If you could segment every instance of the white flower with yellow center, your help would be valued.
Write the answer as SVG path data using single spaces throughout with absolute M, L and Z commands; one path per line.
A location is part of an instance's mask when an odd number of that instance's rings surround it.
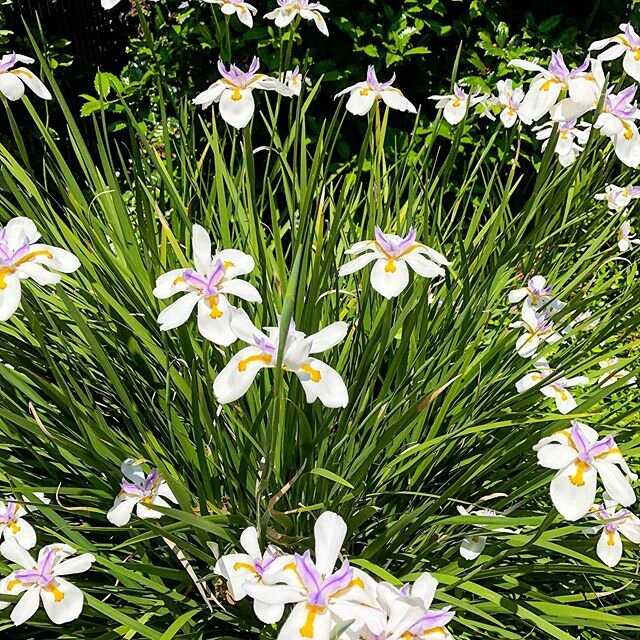
M 215 103 L 219 104 L 220 115 L 229 124 L 238 129 L 246 127 L 254 114 L 255 108 L 253 93 L 254 89 L 265 90 L 274 90 L 282 95 L 290 97 L 293 93 L 291 89 L 277 79 L 257 72 L 260 66 L 258 58 L 254 57 L 247 71 L 242 71 L 233 63 L 227 71 L 222 61 L 218 61 L 218 69 L 222 78 L 213 83 L 208 89 L 201 93 L 193 100 L 194 104 L 199 105 L 203 108 L 211 107 Z
M 0 594 L 6 596 L 22 595 L 9 616 L 16 626 L 23 624 L 35 614 L 41 602 L 49 619 L 56 624 L 63 624 L 78 618 L 83 608 L 84 596 L 80 589 L 66 580 L 66 576 L 88 571 L 95 560 L 93 555 L 86 553 L 76 557 L 69 557 L 75 554 L 76 550 L 65 544 L 54 544 L 43 547 L 39 553 L 37 561 L 13 538 L 0 544 L 0 551 L 5 558 L 11 562 L 20 565 L 21 569 L 15 571 L 0 581 Z M 7 601 L 0 601 L 0 610 L 8 607 L 12 604 Z
M 618 247 L 621 252 L 628 252 L 632 244 L 640 244 L 640 239 L 635 238 L 635 235 L 631 226 L 631 223 L 627 220 L 622 223 L 618 230 L 617 237 Z
M 605 387 L 613 384 L 617 382 L 630 374 L 630 372 L 623 368 L 618 368 L 619 362 L 617 357 L 612 357 L 599 362 L 599 366 L 604 372 L 598 380 L 600 386 Z M 629 378 L 626 384 L 629 385 L 635 385 L 638 379 L 634 376 Z
M 348 325 L 343 322 L 335 322 L 316 333 L 308 336 L 296 329 L 292 321 L 287 333 L 282 365 L 285 370 L 295 373 L 302 384 L 306 396 L 307 402 L 311 403 L 318 399 L 327 407 L 346 407 L 348 403 L 348 393 L 345 383 L 336 371 L 311 355 L 328 350 L 343 340 L 348 330 Z M 231 328 L 239 339 L 251 345 L 240 350 L 219 373 L 213 384 L 213 391 L 219 402 L 224 404 L 235 401 L 246 393 L 260 369 L 276 367 L 279 348 L 280 327 L 266 327 L 265 333 L 256 327 L 243 310 L 234 310 L 231 322 Z
M 514 126 L 518 120 L 528 125 L 532 122 L 529 117 L 521 112 L 521 105 L 525 95 L 522 88 L 514 88 L 511 78 L 506 80 L 499 80 L 497 84 L 498 93 L 497 104 L 501 108 L 500 115 L 500 119 L 506 128 L 510 128 Z
M 519 393 L 523 393 L 540 384 L 547 379 L 552 378 L 554 379 L 538 389 L 545 396 L 554 399 L 559 412 L 563 414 L 567 414 L 577 407 L 577 403 L 568 389 L 574 386 L 589 384 L 589 379 L 585 376 L 580 376 L 569 378 L 554 376 L 554 370 L 550 368 L 549 364 L 545 358 L 540 358 L 533 364 L 537 371 L 528 374 L 516 383 L 516 387 Z
M 622 557 L 623 549 L 621 534 L 631 542 L 636 545 L 640 544 L 640 519 L 626 508 L 616 509 L 617 503 L 605 492 L 604 497 L 604 505 L 592 509 L 591 516 L 601 523 L 586 530 L 587 534 L 600 534 L 596 549 L 596 553 L 602 562 L 610 567 L 615 567 Z
M 542 150 L 546 149 L 548 142 L 552 135 L 554 129 L 557 125 L 558 135 L 554 151 L 558 156 L 558 160 L 563 167 L 567 167 L 573 164 L 576 160 L 578 156 L 584 149 L 584 145 L 587 143 L 589 136 L 590 124 L 582 122 L 578 123 L 577 120 L 569 120 L 569 121 L 557 123 L 549 122 L 531 129 L 536 132 L 536 139 L 543 140 Z
M 613 211 L 620 212 L 630 205 L 631 201 L 640 197 L 640 187 L 634 186 L 620 187 L 614 184 L 609 184 L 605 186 L 605 191 L 594 196 L 596 200 L 606 201 L 608 208 Z
M 124 477 L 121 482 L 121 489 L 106 517 L 113 524 L 120 527 L 126 525 L 130 520 L 134 507 L 138 517 L 142 519 L 158 519 L 162 517 L 162 512 L 155 510 L 152 506 L 158 506 L 167 508 L 172 506 L 167 501 L 176 503 L 177 500 L 165 480 L 162 479 L 158 470 L 154 469 L 146 476 L 140 463 L 129 458 L 123 461 L 121 465 L 121 470 Z
M 539 312 L 532 306 L 527 299 L 522 308 L 521 320 L 515 322 L 510 325 L 511 328 L 524 328 L 524 333 L 516 340 L 516 350 L 519 355 L 526 358 L 534 357 L 541 343 L 546 342 L 552 344 L 556 343 L 562 340 L 562 335 L 555 331 L 554 324 L 551 319 L 551 311 L 549 307 L 544 308 Z
M 36 532 L 30 524 L 23 518 L 28 514 L 29 510 L 26 506 L 16 501 L 13 496 L 9 496 L 6 501 L 0 501 L 0 538 L 4 537 L 5 540 L 15 538 L 22 547 L 29 550 L 35 546 L 37 539 Z
M 257 9 L 252 5 L 242 0 L 204 0 L 211 4 L 215 4 L 219 6 L 222 13 L 229 16 L 236 15 L 241 23 L 250 28 L 253 27 L 253 16 L 257 14 Z
M 228 302 L 227 295 L 233 295 L 250 302 L 260 303 L 263 299 L 253 285 L 237 277 L 251 272 L 255 266 L 253 258 L 241 251 L 233 249 L 223 250 L 212 256 L 210 237 L 204 228 L 197 224 L 193 226 L 192 245 L 195 269 L 175 269 L 159 277 L 153 292 L 158 299 L 165 299 L 178 293 L 184 294 L 159 314 L 158 319 L 162 331 L 173 329 L 185 323 L 197 305 L 198 328 L 201 335 L 212 342 L 225 346 L 232 344 L 237 338 L 230 327 L 231 313 L 235 307 Z
M 259 545 L 256 527 L 247 527 L 240 536 L 240 543 L 246 553 L 234 553 L 220 557 L 215 566 L 214 573 L 222 576 L 227 582 L 227 588 L 234 601 L 239 601 L 247 596 L 247 585 L 254 584 L 263 584 L 265 580 L 272 582 L 277 581 L 280 576 L 276 568 L 283 563 L 294 562 L 293 556 L 286 556 L 275 546 L 269 545 L 263 554 Z M 254 599 L 254 612 L 261 621 L 267 624 L 272 624 L 278 622 L 284 614 L 284 604 L 270 604 Z
M 566 519 L 572 521 L 578 520 L 588 513 L 595 501 L 598 475 L 600 477 L 605 489 L 612 499 L 623 506 L 627 507 L 634 503 L 636 498 L 629 479 L 636 480 L 637 476 L 630 471 L 612 435 L 599 440 L 599 434 L 591 427 L 573 420 L 571 428 L 560 431 L 549 437 L 542 438 L 534 448 L 537 453 L 539 465 L 547 468 L 558 470 L 550 486 L 551 499 L 558 512 Z
M 623 23 L 619 25 L 621 33 L 614 36 L 596 41 L 589 46 L 590 50 L 601 50 L 610 45 L 613 45 L 598 55 L 598 59 L 602 61 L 609 61 L 623 56 L 623 68 L 626 73 L 636 81 L 640 81 L 640 37 L 636 32 L 632 25 L 628 23 Z
M 284 83 L 293 93 L 294 95 L 299 96 L 301 93 L 303 81 L 307 86 L 311 86 L 311 81 L 308 77 L 304 77 L 297 65 L 294 69 L 287 71 L 280 76 L 280 81 Z
M 395 73 L 387 82 L 380 82 L 377 78 L 374 66 L 368 66 L 366 81 L 357 83 L 336 94 L 336 98 L 346 94 L 350 94 L 346 106 L 347 111 L 355 115 L 366 115 L 378 101 L 382 100 L 389 108 L 416 113 L 416 108 L 403 94 L 400 90 L 392 86 L 396 78 Z
M 25 92 L 25 86 L 32 90 L 37 96 L 43 99 L 48 100 L 52 99 L 52 95 L 39 78 L 28 69 L 24 67 L 16 67 L 17 63 L 27 64 L 31 64 L 35 62 L 34 58 L 14 53 L 6 54 L 0 58 L 0 92 L 9 100 L 14 101 L 22 98 Z
M 409 285 L 409 266 L 420 276 L 429 278 L 444 277 L 445 271 L 442 267 L 451 264 L 443 255 L 430 247 L 416 241 L 417 233 L 413 227 L 404 238 L 393 234 L 385 234 L 376 226 L 375 240 L 357 242 L 349 249 L 345 251 L 346 254 L 358 256 L 340 268 L 339 275 L 344 276 L 351 274 L 374 262 L 370 279 L 373 289 L 388 299 L 396 297 Z
M 33 222 L 24 216 L 10 220 L 6 226 L 0 229 L 0 321 L 8 320 L 20 306 L 21 296 L 21 281 L 31 278 L 39 285 L 55 285 L 61 280 L 61 275 L 48 271 L 45 267 L 64 273 L 75 272 L 80 266 L 80 261 L 69 251 L 48 245 L 36 243 L 42 237 Z
M 370 595 L 371 579 L 358 569 L 353 568 L 346 559 L 339 569 L 334 569 L 348 529 L 343 519 L 335 513 L 325 512 L 318 519 L 315 525 L 315 559 L 308 550 L 302 555 L 296 554 L 281 567 L 279 579 L 283 584 L 247 583 L 246 592 L 256 600 L 276 606 L 295 604 L 279 633 L 278 640 L 330 640 L 332 629 L 350 621 L 349 633 L 353 632 L 357 638 L 360 631 L 366 626 L 381 634 L 385 624 L 385 615 Z
M 274 21 L 275 25 L 280 28 L 286 27 L 292 23 L 294 19 L 298 16 L 303 19 L 314 21 L 319 31 L 325 36 L 329 35 L 328 28 L 325 20 L 323 14 L 329 13 L 329 9 L 325 6 L 317 2 L 313 2 L 309 0 L 277 0 L 278 7 L 264 16 L 266 18 Z
M 443 115 L 446 121 L 452 125 L 457 125 L 462 121 L 467 113 L 467 109 L 478 104 L 483 104 L 485 116 L 489 113 L 486 107 L 488 96 L 476 91 L 470 94 L 457 84 L 454 84 L 453 93 L 428 97 L 436 102 L 435 107 L 438 109 L 443 109 Z

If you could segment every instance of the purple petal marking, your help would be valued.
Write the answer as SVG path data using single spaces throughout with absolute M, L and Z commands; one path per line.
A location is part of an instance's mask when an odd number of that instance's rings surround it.
M 265 338 L 261 336 L 255 336 L 254 339 L 256 345 L 265 353 L 269 354 L 273 356 L 276 352 L 275 346 Z
M 16 501 L 7 503 L 5 511 L 0 513 L 0 523 L 8 524 L 16 520 L 16 513 L 19 507 Z
M 153 469 L 146 478 L 143 487 L 146 492 L 151 492 L 160 479 L 160 474 L 157 469 Z
M 322 586 L 322 578 L 310 557 L 310 552 L 307 550 L 304 555 L 294 554 L 294 560 L 296 565 L 296 569 L 308 592 L 308 599 L 310 603 L 314 599 L 320 598 Z M 319 604 L 317 601 L 312 604 Z
M 590 63 L 590 58 L 588 54 L 583 62 L 583 63 L 570 72 L 569 76 L 573 76 L 583 72 L 588 68 Z
M 260 67 L 260 63 L 258 58 L 254 56 L 248 70 L 245 72 L 234 64 L 231 64 L 228 70 L 225 68 L 224 63 L 220 60 L 217 65 L 220 75 L 233 85 L 238 87 L 243 88 L 251 81 Z
M 632 48 L 636 48 L 640 47 L 640 37 L 636 32 L 633 26 L 628 22 L 625 26 L 624 32 L 627 39 Z
M 559 51 L 554 52 L 556 53 L 552 53 L 551 60 L 548 67 L 548 71 L 555 76 L 561 79 L 565 80 L 570 74 L 569 70 L 564 61 L 563 54 Z
M 5 72 L 12 68 L 16 63 L 17 61 L 17 55 L 14 51 L 10 56 L 8 60 L 0 65 L 0 72 Z
M 140 486 L 136 484 L 123 480 L 121 483 L 121 489 L 124 493 L 142 498 L 146 496 L 146 491 Z
M 453 94 L 458 100 L 462 102 L 466 102 L 468 97 L 468 94 L 459 85 L 455 84 L 454 83 Z
M 208 286 L 208 281 L 192 269 L 186 269 L 183 273 L 182 277 L 186 281 L 188 285 L 198 289 L 206 289 Z
M 379 227 L 375 227 L 375 236 L 376 240 L 383 250 L 387 252 L 391 252 L 394 248 L 393 244 L 388 240 L 386 236 Z
M 588 462 L 590 458 L 589 443 L 582 433 L 580 426 L 573 420 L 570 435 L 572 440 L 575 444 L 578 452 L 578 456 L 582 461 L 583 457 L 585 462 Z
M 608 452 L 611 448 L 615 447 L 615 441 L 612 436 L 608 436 L 593 444 L 589 449 L 588 452 L 590 456 L 595 457 L 603 454 Z
M 220 282 L 224 276 L 226 271 L 224 264 L 219 258 L 215 264 L 208 279 L 207 286 L 207 293 L 210 295 L 216 295 L 217 291 L 216 287 Z
M 452 620 L 456 612 L 450 611 L 450 607 L 446 607 L 441 610 L 434 610 L 430 611 L 423 617 L 410 629 L 410 633 L 420 636 L 427 631 L 440 627 L 444 627 Z
M 404 252 L 410 248 L 415 242 L 417 235 L 417 230 L 412 227 L 407 235 L 401 241 L 396 248 L 397 253 L 400 254 Z
M 259 575 L 263 575 L 275 561 L 280 557 L 280 553 L 278 552 L 272 554 L 266 553 L 262 559 L 254 561 L 255 567 Z
M 380 82 L 377 77 L 374 66 L 369 64 L 367 71 L 367 83 L 371 89 L 378 91 L 384 90 L 392 85 L 396 78 L 395 72 L 391 78 L 391 79 L 385 82 Z
M 322 586 L 321 591 L 323 595 L 326 599 L 330 598 L 332 595 L 349 586 L 353 579 L 353 570 L 350 566 L 348 560 L 345 560 L 343 564 L 339 570 L 326 579 Z

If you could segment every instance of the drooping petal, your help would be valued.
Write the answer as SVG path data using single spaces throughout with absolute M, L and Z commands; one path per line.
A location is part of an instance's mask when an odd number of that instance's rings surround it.
M 622 556 L 623 548 L 622 541 L 620 535 L 617 530 L 611 531 L 604 527 L 598 541 L 596 549 L 598 556 L 603 563 L 610 567 L 615 567 L 619 562 Z
M 474 560 L 480 556 L 486 545 L 487 537 L 485 536 L 474 535 L 464 538 L 460 546 L 459 551 L 460 555 L 467 560 Z
M 375 261 L 371 273 L 371 285 L 373 289 L 388 299 L 396 297 L 408 286 L 409 280 L 409 272 L 405 261 L 400 261 L 383 259 Z
M 368 113 L 376 102 L 376 93 L 370 89 L 366 88 L 363 88 L 352 91 L 346 104 L 346 110 L 353 114 L 362 116 Z
M 342 277 L 353 273 L 363 268 L 373 261 L 380 258 L 379 254 L 375 252 L 369 252 L 358 256 L 340 267 L 338 274 Z M 366 245 L 370 244 L 367 241 Z M 368 247 L 364 247 L 364 250 Z
M 230 125 L 238 129 L 244 128 L 250 121 L 253 115 L 255 107 L 251 89 L 237 89 L 224 91 L 220 97 L 219 108 L 222 118 Z
M 0 552 L 4 558 L 26 569 L 33 569 L 38 565 L 29 552 L 22 547 L 15 538 L 11 538 L 4 541 L 0 546 Z
M 55 584 L 56 590 L 42 589 L 40 593 L 45 610 L 49 618 L 56 624 L 65 624 L 78 618 L 82 612 L 84 601 L 84 597 L 82 591 L 74 585 L 63 579 L 56 579 Z
M 233 402 L 243 396 L 248 390 L 260 370 L 271 365 L 271 359 L 266 356 L 260 348 L 250 346 L 243 349 L 236 354 L 216 377 L 213 384 L 214 395 L 221 404 Z
M 225 267 L 227 279 L 232 278 L 250 273 L 255 267 L 255 262 L 252 256 L 246 253 L 236 249 L 224 249 L 214 255 L 214 260 L 218 260 L 222 261 Z
M 16 312 L 20 305 L 21 299 L 21 285 L 19 275 L 15 273 L 13 274 L 5 275 L 4 278 L 0 274 L 0 321 L 7 321 Z
M 162 275 L 157 278 L 155 287 L 152 294 L 157 298 L 161 299 L 165 299 L 170 297 L 176 293 L 186 291 L 189 287 L 183 277 L 184 269 L 174 269 Z
M 223 577 L 227 580 L 227 586 L 231 595 L 235 601 L 240 601 L 247 595 L 246 584 L 257 582 L 257 573 L 254 566 L 254 554 L 249 555 L 238 553 L 222 556 L 217 562 L 214 569 L 214 573 Z
M 636 497 L 633 488 L 626 477 L 619 468 L 615 464 L 601 460 L 597 460 L 594 464 L 601 478 L 605 489 L 611 498 L 623 506 L 628 507 L 636 501 Z
M 228 346 L 237 340 L 237 336 L 231 329 L 231 312 L 234 308 L 223 295 L 213 296 L 216 301 L 215 303 L 208 299 L 200 299 L 198 303 L 198 329 L 201 335 L 212 342 L 224 346 Z
M 24 592 L 22 596 L 11 612 L 10 618 L 16 626 L 22 625 L 34 615 L 39 607 L 40 601 L 40 588 L 36 586 L 32 586 Z
M 137 497 L 131 497 L 124 495 L 118 497 L 113 505 L 106 515 L 108 521 L 112 523 L 115 526 L 121 527 L 126 525 L 130 521 L 133 510 L 139 500 Z
M 410 253 L 403 257 L 404 261 L 419 275 L 423 277 L 429 278 L 444 277 L 445 273 L 444 269 L 443 269 L 434 262 L 422 255 L 417 253 Z
M 234 295 L 246 301 L 260 303 L 262 302 L 262 297 L 256 288 L 248 282 L 240 279 L 235 279 L 224 282 L 219 288 L 219 291 L 228 295 Z
M 636 82 L 640 82 L 640 61 L 637 57 L 637 53 L 633 51 L 627 51 L 624 56 L 623 61 L 623 68 L 626 73 L 633 78 Z
M 411 113 L 416 113 L 417 111 L 416 107 L 398 90 L 394 89 L 387 89 L 379 93 L 384 103 L 391 108 L 402 111 L 407 111 Z
M 262 602 L 254 598 L 253 606 L 256 617 L 264 623 L 267 624 L 274 624 L 280 621 L 284 614 L 285 604 L 270 604 Z
M 419 598 L 427 609 L 429 609 L 433 601 L 438 585 L 438 580 L 429 573 L 425 572 L 415 581 L 411 589 L 411 596 Z
M 595 468 L 577 459 L 565 468 L 560 470 L 551 482 L 550 491 L 553 504 L 562 516 L 567 520 L 574 521 L 584 517 L 590 510 L 595 500 L 597 481 L 597 473 Z
M 310 358 L 304 366 L 302 370 L 297 372 L 299 378 L 305 392 L 307 402 L 312 403 L 318 398 L 326 407 L 335 408 L 346 407 L 349 401 L 348 390 L 340 374 L 328 365 L 314 358 Z
M 19 67 L 10 71 L 10 73 L 16 76 L 39 97 L 46 100 L 51 100 L 52 96 L 50 92 L 38 77 L 28 69 L 23 67 Z
M 37 541 L 37 536 L 35 531 L 31 524 L 22 518 L 18 518 L 13 527 L 10 526 L 4 529 L 4 535 L 6 540 L 14 536 L 18 542 L 23 548 L 28 550 L 33 548 Z
M 24 94 L 25 90 L 25 86 L 18 77 L 10 73 L 0 73 L 0 91 L 8 100 L 15 101 L 21 98 Z
M 161 311 L 157 320 L 160 325 L 160 330 L 165 331 L 176 328 L 187 322 L 200 298 L 200 293 L 190 292 L 181 297 L 170 305 Z
M 54 285 L 61 281 L 61 277 L 59 274 L 51 272 L 44 268 L 42 265 L 31 262 L 27 262 L 17 267 L 17 270 L 21 279 L 29 278 L 33 280 L 41 286 Z

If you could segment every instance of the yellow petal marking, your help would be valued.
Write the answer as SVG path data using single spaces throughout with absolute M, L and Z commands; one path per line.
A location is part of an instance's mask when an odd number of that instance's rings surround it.
M 53 256 L 48 250 L 40 250 L 38 251 L 30 252 L 18 260 L 12 265 L 0 269 L 0 291 L 7 287 L 5 280 L 5 276 L 15 273 L 17 267 L 38 257 L 43 255 L 48 259 L 52 260 Z
M 326 608 L 322 607 L 308 604 L 306 605 L 307 611 L 307 617 L 305 623 L 299 630 L 301 636 L 305 638 L 314 638 L 314 624 L 316 616 Z
M 364 590 L 365 586 L 363 582 L 360 578 L 356 578 L 350 582 L 347 586 L 339 590 L 332 595 L 333 598 L 341 596 L 352 588 L 356 586 Z
M 300 368 L 310 375 L 312 381 L 318 383 L 321 379 L 321 374 L 319 370 L 315 369 L 309 365 L 304 365 Z
M 45 589 L 49 592 L 53 594 L 55 602 L 59 603 L 60 602 L 65 598 L 64 593 L 60 591 L 57 587 L 53 585 L 48 585 Z
M 248 563 L 238 562 L 234 564 L 234 571 L 245 570 L 247 570 L 257 574 L 257 571 L 255 567 Z
M 395 264 L 395 260 L 393 258 L 389 258 L 385 266 L 385 272 L 394 273 L 397 269 L 397 268 Z
M 246 371 L 248 365 L 253 362 L 261 361 L 265 363 L 266 365 L 270 365 L 272 361 L 272 356 L 267 354 L 262 354 L 258 355 L 250 356 L 242 360 L 238 364 L 238 371 L 242 372 Z
M 614 538 L 615 532 L 611 531 L 608 531 L 607 534 L 608 535 L 607 544 L 610 546 L 614 546 L 615 544 L 615 540 Z
M 237 101 L 241 100 L 243 96 L 239 88 L 235 88 L 231 96 L 232 100 Z
M 576 460 L 575 465 L 576 469 L 575 474 L 569 475 L 569 481 L 575 486 L 585 486 L 584 472 L 590 468 L 589 464 L 581 460 Z
M 7 585 L 7 590 L 10 591 L 17 586 L 21 584 L 21 583 L 19 580 L 15 579 L 10 581 L 9 581 Z
M 18 533 L 21 529 L 21 527 L 15 522 L 17 521 L 11 521 L 9 524 L 9 526 L 11 530 L 14 535 Z
M 223 316 L 223 312 L 219 309 L 218 305 L 219 299 L 218 295 L 214 295 L 212 296 L 208 296 L 206 299 L 208 303 L 211 308 L 210 317 L 213 319 L 217 319 Z

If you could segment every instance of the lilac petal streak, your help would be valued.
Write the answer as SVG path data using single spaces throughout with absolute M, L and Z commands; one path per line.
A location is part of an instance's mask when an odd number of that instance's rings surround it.
M 367 70 L 367 83 L 369 87 L 375 90 L 380 91 L 386 89 L 392 85 L 396 78 L 396 74 L 394 72 L 391 79 L 385 82 L 380 82 L 377 77 L 374 66 L 370 65 Z
M 430 611 L 422 618 L 410 629 L 410 633 L 420 636 L 427 631 L 440 627 L 444 627 L 452 620 L 455 615 L 455 612 L 449 610 L 449 606 L 444 608 L 445 609 Z
M 16 63 L 17 61 L 17 55 L 14 51 L 10 56 L 8 60 L 0 65 L 0 72 L 5 72 L 12 68 Z
M 589 444 L 585 437 L 584 437 L 578 424 L 574 422 L 570 430 L 570 435 L 572 440 L 575 444 L 580 458 L 584 457 L 589 458 Z
M 318 606 L 322 597 L 322 578 L 314 564 L 310 558 L 310 552 L 306 551 L 303 555 L 295 554 L 294 558 L 297 572 L 306 588 L 308 593 L 308 601 Z
M 610 436 L 598 441 L 591 446 L 589 450 L 589 454 L 593 457 L 597 457 L 598 456 L 606 453 L 615 446 L 615 442 L 613 437 Z
M 191 269 L 186 269 L 183 273 L 183 279 L 191 286 L 198 289 L 204 289 L 208 287 L 208 283 L 206 279 L 201 276 Z
M 207 292 L 214 296 L 217 292 L 216 287 L 221 281 L 225 274 L 225 267 L 222 261 L 218 259 L 215 264 L 213 269 L 209 277 L 207 285 Z
M 346 559 L 341 568 L 327 579 L 322 586 L 321 592 L 327 599 L 339 591 L 348 587 L 351 583 L 353 579 L 353 570 L 350 566 L 348 561 Z

